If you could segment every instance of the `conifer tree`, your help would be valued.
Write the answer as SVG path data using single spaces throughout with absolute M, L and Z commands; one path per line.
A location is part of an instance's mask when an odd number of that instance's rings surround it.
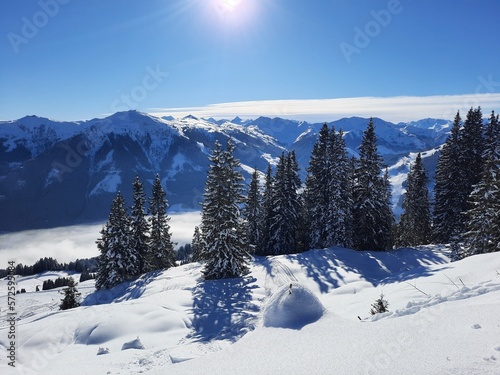
M 475 254 L 500 251 L 500 129 L 497 119 L 492 112 L 486 134 L 486 150 L 484 156 L 484 165 L 480 182 L 475 185 L 469 199 L 470 207 L 467 213 L 468 223 L 465 235 L 468 254 Z
M 293 253 L 299 251 L 298 242 L 298 232 L 302 211 L 302 207 L 301 198 L 298 193 L 301 183 L 298 173 L 298 165 L 293 151 L 286 156 L 283 152 L 278 163 L 274 180 L 272 199 L 272 211 L 270 225 L 269 252 L 274 255 Z
M 137 174 L 133 183 L 133 204 L 130 217 L 131 231 L 131 246 L 138 260 L 138 273 L 141 274 L 150 271 L 152 268 L 149 263 L 151 256 L 149 249 L 149 240 L 148 236 L 149 230 L 149 225 L 147 221 L 144 207 L 146 199 L 142 182 L 140 180 Z
M 166 198 L 166 194 L 162 186 L 159 175 L 156 175 L 152 190 L 152 195 L 149 201 L 149 206 L 148 211 L 150 215 L 149 219 L 151 231 L 149 242 L 151 257 L 150 261 L 153 270 L 163 269 L 167 269 L 176 265 L 176 258 L 171 238 L 170 227 L 168 223 L 170 219 L 167 214 L 168 202 Z
M 78 285 L 72 277 L 69 277 L 68 285 L 63 290 L 64 296 L 59 306 L 60 310 L 65 310 L 73 308 L 80 306 L 79 299 L 81 293 L 79 293 L 76 287 Z
M 306 179 L 304 197 L 306 208 L 308 231 L 308 246 L 311 248 L 322 248 L 327 246 L 326 241 L 328 233 L 328 226 L 326 222 L 325 223 L 330 200 L 329 189 L 329 152 L 330 135 L 327 123 L 324 123 L 319 133 L 318 138 L 313 148 L 308 168 L 307 169 L 308 175 Z
M 194 232 L 191 245 L 192 249 L 191 261 L 195 262 L 201 262 L 203 259 L 203 249 L 204 247 L 202 235 L 199 226 L 195 226 Z
M 384 178 L 381 174 L 382 162 L 377 150 L 375 128 L 373 123 L 373 119 L 370 119 L 359 149 L 359 159 L 356 164 L 354 175 L 353 198 L 353 248 L 360 250 L 385 250 L 389 248 L 392 228 L 392 215 L 391 211 L 388 191 L 389 183 L 388 178 Z
M 240 171 L 240 163 L 234 156 L 235 146 L 230 138 L 227 144 L 226 152 L 222 150 L 220 143 L 216 141 L 213 153 L 210 159 L 211 165 L 209 170 L 205 187 L 204 200 L 202 206 L 202 231 L 204 246 L 203 257 L 205 264 L 203 271 L 203 275 L 206 280 L 241 277 L 248 272 L 248 263 L 250 256 L 247 245 L 245 225 L 240 213 L 240 206 L 244 201 L 242 180 L 244 179 Z
M 125 200 L 119 191 L 113 202 L 108 221 L 101 231 L 101 237 L 97 242 L 100 253 L 98 264 L 98 275 L 96 281 L 96 288 L 99 289 L 103 288 L 108 289 L 120 283 L 129 279 L 138 273 L 138 262 L 134 251 L 131 247 L 131 242 L 130 221 L 125 208 Z
M 262 228 L 261 224 L 262 208 L 262 199 L 259 184 L 259 175 L 257 169 L 255 169 L 252 175 L 245 204 L 244 215 L 246 220 L 247 230 L 247 240 L 253 252 L 258 253 L 262 252 L 259 248 L 262 242 Z
M 328 199 L 326 214 L 324 220 L 326 224 L 326 246 L 341 246 L 348 247 L 351 243 L 352 213 L 352 170 L 342 130 L 337 133 L 332 125 L 329 138 L 328 151 L 328 169 L 327 173 L 328 179 L 327 183 Z
M 398 241 L 398 246 L 411 246 L 424 245 L 430 242 L 431 225 L 430 212 L 430 205 L 427 185 L 428 179 L 425 169 L 423 165 L 420 152 L 418 154 L 414 164 L 411 165 L 407 180 L 407 188 L 402 207 L 404 211 L 401 216 L 398 231 L 399 236 Z
M 463 175 L 460 165 L 458 161 L 460 157 L 460 135 L 461 121 L 460 112 L 456 113 L 451 132 L 442 148 L 437 165 L 436 170 L 434 193 L 434 207 L 432 220 L 433 234 L 434 241 L 441 243 L 447 243 L 460 237 L 463 229 L 463 222 L 462 211 L 463 203 L 460 199 L 464 199 L 461 190 L 463 188 L 461 182 Z
M 257 247 L 256 252 L 257 255 L 267 255 L 271 254 L 270 243 L 271 232 L 270 231 L 272 215 L 273 204 L 273 200 L 274 180 L 272 174 L 272 169 L 269 163 L 266 172 L 264 190 L 262 196 L 262 211 L 260 223 L 262 235 L 260 246 Z

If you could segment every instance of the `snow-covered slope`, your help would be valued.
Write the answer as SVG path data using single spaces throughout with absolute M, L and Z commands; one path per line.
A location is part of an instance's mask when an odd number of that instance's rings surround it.
M 110 204 L 119 189 L 130 202 L 133 177 L 139 173 L 147 192 L 156 173 L 160 174 L 166 187 L 169 201 L 174 210 L 199 209 L 210 155 L 215 139 L 225 144 L 231 136 L 237 147 L 235 153 L 242 163 L 244 174 L 248 179 L 254 167 L 264 172 L 268 162 L 275 163 L 284 150 L 292 148 L 296 151 L 303 179 L 305 178 L 312 148 L 322 125 L 277 118 L 260 117 L 255 120 L 205 120 L 190 116 L 179 119 L 168 117 L 160 118 L 134 111 L 116 113 L 106 118 L 75 122 L 59 122 L 30 115 L 16 121 L 0 122 L 0 210 L 11 214 L 0 216 L 0 232 L 78 224 L 106 220 Z M 447 122 L 428 119 L 408 124 L 394 124 L 374 118 L 379 144 L 379 151 L 390 168 L 392 181 L 405 181 L 404 164 L 407 169 L 410 153 L 438 150 L 447 131 Z M 349 118 L 329 123 L 337 129 L 343 128 L 347 145 L 351 154 L 355 154 L 369 119 Z M 400 202 L 401 183 L 395 186 L 394 205 L 397 212 Z M 428 174 L 433 177 L 432 168 Z
M 493 374 L 500 374 L 500 326 L 497 318 L 500 305 L 500 253 L 475 256 L 450 264 L 444 248 L 437 245 L 391 252 L 360 252 L 337 248 L 310 251 L 302 254 L 262 258 L 253 260 L 250 274 L 244 278 L 205 282 L 200 279 L 201 266 L 195 263 L 145 275 L 135 281 L 120 285 L 109 291 L 94 292 L 92 280 L 78 285 L 83 295 L 83 306 L 67 311 L 57 311 L 58 290 L 35 292 L 35 286 L 45 279 L 54 278 L 60 274 L 46 274 L 18 279 L 18 288 L 25 288 L 28 292 L 16 296 L 17 319 L 16 372 L 2 360 L 0 367 L 1 374 L 63 374 L 76 371 L 80 374 L 235 374 Z M 370 317 L 370 306 L 382 291 L 389 302 L 389 312 Z M 0 323 L 0 348 L 5 352 L 8 346 L 6 312 L 2 307 Z M 0 299 L 6 299 L 6 280 L 0 283 Z M 279 314 L 285 314 L 302 319 L 299 324 Z M 265 324 L 265 317 L 280 324 Z M 309 310 L 304 310 L 303 301 L 309 301 Z

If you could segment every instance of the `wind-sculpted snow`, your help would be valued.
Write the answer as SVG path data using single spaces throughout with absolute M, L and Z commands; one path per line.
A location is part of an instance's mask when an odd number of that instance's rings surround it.
M 77 285 L 84 299 L 81 307 L 59 312 L 60 289 L 36 292 L 35 288 L 43 280 L 64 276 L 64 271 L 17 278 L 18 286 L 27 292 L 16 295 L 18 337 L 16 343 L 18 356 L 14 373 L 4 361 L 0 361 L 0 373 L 48 375 L 74 373 L 81 375 L 103 373 L 138 374 L 289 374 L 477 374 L 496 375 L 500 373 L 500 328 L 497 321 L 500 308 L 500 253 L 484 254 L 449 263 L 445 246 L 426 246 L 389 252 L 362 252 L 338 248 L 313 250 L 300 254 L 271 257 L 256 257 L 250 266 L 250 273 L 241 279 L 204 281 L 201 277 L 202 264 L 194 263 L 147 274 L 109 290 L 95 291 L 92 279 Z M 383 292 L 389 303 L 389 312 L 370 317 L 370 306 Z M 3 307 L 0 311 L 0 350 L 6 351 L 10 344 L 7 340 L 7 312 Z M 0 300 L 6 300 L 6 280 L 0 280 Z M 121 351 L 126 342 L 133 348 Z
M 315 294 L 306 287 L 298 283 L 291 283 L 281 287 L 269 300 L 266 305 L 263 312 L 263 325 L 267 327 L 273 327 L 299 329 L 308 324 L 315 322 L 323 316 L 325 309 Z

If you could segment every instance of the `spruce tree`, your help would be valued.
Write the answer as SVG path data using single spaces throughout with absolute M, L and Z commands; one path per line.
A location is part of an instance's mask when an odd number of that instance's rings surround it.
M 467 213 L 468 223 L 465 235 L 468 254 L 475 254 L 500 251 L 500 131 L 497 119 L 492 112 L 486 134 L 486 150 L 484 154 L 484 165 L 480 182 L 475 185 L 469 199 L 470 208 Z
M 390 248 L 392 225 L 392 214 L 390 206 L 390 195 L 388 191 L 390 186 L 388 179 L 382 176 L 382 160 L 377 150 L 375 128 L 373 123 L 373 119 L 370 119 L 359 149 L 359 160 L 357 160 L 354 175 L 353 198 L 353 248 L 360 250 L 385 250 Z
M 204 247 L 202 235 L 199 226 L 195 226 L 194 232 L 191 244 L 192 250 L 191 261 L 196 262 L 201 262 L 203 259 L 203 251 Z
M 252 250 L 251 251 L 255 253 L 259 253 L 263 252 L 259 248 L 262 242 L 262 228 L 261 224 L 262 208 L 262 199 L 259 184 L 259 174 L 256 168 L 252 175 L 245 203 L 244 214 L 246 220 L 247 232 L 247 240 Z
M 213 153 L 210 159 L 211 164 L 207 178 L 202 206 L 202 231 L 204 246 L 203 257 L 205 264 L 203 271 L 203 275 L 206 280 L 241 277 L 248 272 L 248 262 L 250 258 L 247 245 L 245 225 L 239 207 L 244 201 L 242 180 L 244 179 L 240 171 L 240 163 L 234 156 L 235 145 L 229 138 L 226 150 L 222 150 L 220 143 L 216 141 Z
M 141 274 L 150 271 L 152 267 L 149 263 L 151 257 L 149 249 L 149 240 L 148 236 L 149 230 L 149 225 L 147 221 L 144 207 L 146 199 L 142 182 L 140 180 L 137 174 L 133 183 L 133 205 L 131 209 L 130 221 L 131 227 L 131 246 L 135 253 L 138 260 L 138 273 Z
M 260 246 L 257 247 L 256 255 L 271 255 L 270 243 L 271 231 L 270 232 L 272 215 L 273 205 L 273 201 L 274 181 L 272 173 L 272 169 L 269 163 L 266 172 L 264 190 L 262 196 L 262 211 L 260 223 L 262 235 Z
M 433 235 L 434 241 L 440 243 L 447 243 L 460 237 L 463 230 L 463 218 L 462 211 L 463 203 L 461 200 L 465 199 L 462 192 L 463 187 L 461 183 L 463 176 L 459 161 L 461 151 L 460 146 L 460 136 L 461 120 L 460 113 L 457 111 L 452 127 L 451 132 L 441 150 L 436 169 L 435 185 L 434 190 L 434 206 L 432 219 Z
M 352 214 L 352 170 L 342 130 L 337 133 L 332 125 L 330 133 L 328 147 L 328 169 L 327 174 L 328 178 L 327 182 L 328 200 L 326 214 L 324 220 L 326 224 L 326 246 L 350 246 L 351 242 Z
M 65 310 L 73 308 L 80 306 L 79 299 L 81 293 L 79 293 L 76 287 L 78 285 L 72 277 L 69 277 L 68 285 L 63 290 L 64 296 L 59 306 L 60 310 Z
M 163 269 L 167 269 L 176 265 L 176 258 L 171 238 L 170 227 L 168 223 L 170 219 L 167 214 L 168 202 L 166 198 L 166 194 L 162 186 L 159 175 L 156 175 L 152 190 L 152 195 L 149 201 L 149 206 L 148 211 L 150 215 L 149 219 L 151 231 L 149 241 L 149 245 L 151 257 L 150 261 L 153 270 Z
M 272 199 L 272 210 L 270 224 L 269 253 L 274 255 L 294 253 L 301 250 L 298 245 L 298 233 L 302 215 L 302 203 L 299 191 L 301 184 L 298 166 L 294 152 L 293 151 L 286 156 L 283 152 L 278 163 L 274 180 Z
M 130 220 L 125 209 L 126 205 L 123 197 L 119 191 L 114 199 L 108 221 L 101 231 L 101 237 L 97 242 L 100 253 L 98 264 L 98 274 L 96 284 L 97 289 L 108 289 L 131 278 L 138 273 L 138 261 L 134 251 L 131 246 Z
M 326 240 L 328 235 L 328 223 L 326 223 L 326 218 L 330 200 L 329 189 L 329 151 L 330 153 L 329 144 L 331 142 L 328 124 L 324 123 L 319 133 L 318 138 L 313 148 L 307 170 L 308 174 L 306 179 L 304 197 L 306 208 L 308 231 L 308 246 L 311 248 L 322 248 L 327 246 Z
M 407 180 L 407 186 L 402 207 L 404 211 L 401 216 L 398 231 L 399 237 L 397 242 L 398 246 L 411 246 L 424 245 L 430 242 L 431 229 L 430 206 L 428 190 L 427 186 L 428 178 L 424 167 L 422 161 L 420 152 L 418 154 L 414 164 L 411 165 Z

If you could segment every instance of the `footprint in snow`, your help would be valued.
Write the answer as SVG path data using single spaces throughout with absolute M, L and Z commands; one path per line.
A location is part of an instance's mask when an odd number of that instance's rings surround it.
M 500 345 L 498 346 L 497 346 L 493 348 L 495 351 L 499 351 L 500 353 Z
M 492 361 L 496 361 L 496 357 L 492 355 L 493 356 L 487 357 L 485 357 L 482 359 L 488 362 Z
M 480 329 L 482 328 L 480 324 L 476 323 L 477 324 L 474 324 L 470 327 L 473 329 Z

